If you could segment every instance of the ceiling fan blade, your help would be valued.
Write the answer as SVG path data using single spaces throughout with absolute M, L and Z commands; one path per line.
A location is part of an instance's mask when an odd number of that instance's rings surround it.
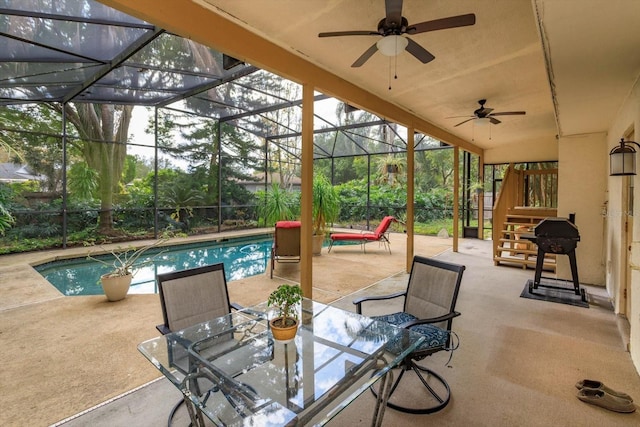
M 408 40 L 408 44 L 406 48 L 407 51 L 423 63 L 427 63 L 431 61 L 435 58 L 431 53 L 414 41 L 408 38 L 405 38 Z
M 363 36 L 371 35 L 375 35 L 379 36 L 380 34 L 378 32 L 374 31 L 339 31 L 337 32 L 326 32 L 320 33 L 319 32 L 318 37 L 325 37 L 348 36 L 352 36 L 357 35 L 355 36 L 365 35 Z
M 511 115 L 524 115 L 527 113 L 524 111 L 512 111 L 510 112 L 503 112 L 493 113 L 492 116 L 496 116 Z
M 491 116 L 490 115 L 489 119 L 492 124 L 497 124 L 501 123 L 501 121 Z
M 355 68 L 361 66 L 378 50 L 376 44 L 373 44 L 370 48 L 361 55 L 361 56 L 350 66 Z
M 474 117 L 472 118 L 470 118 L 459 123 L 453 126 L 455 127 L 459 126 L 463 124 L 472 120 L 477 119 Z
M 476 20 L 475 14 L 467 14 L 423 22 L 411 25 L 406 32 L 409 34 L 417 34 L 432 31 L 474 25 Z
M 445 119 L 460 118 L 475 118 L 475 116 L 463 115 L 465 116 L 453 116 L 445 117 Z
M 386 19 L 386 23 L 389 24 L 394 23 L 400 26 L 402 19 L 402 14 L 403 0 L 385 0 Z

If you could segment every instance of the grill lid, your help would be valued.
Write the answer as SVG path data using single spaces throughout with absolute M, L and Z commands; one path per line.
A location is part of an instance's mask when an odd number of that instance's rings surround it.
M 575 225 L 566 218 L 552 217 L 548 217 L 543 220 L 535 227 L 534 232 L 537 237 L 560 237 L 578 240 L 580 240 L 578 229 Z

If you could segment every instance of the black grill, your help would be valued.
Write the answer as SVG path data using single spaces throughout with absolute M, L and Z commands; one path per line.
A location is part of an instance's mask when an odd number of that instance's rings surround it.
M 580 289 L 578 275 L 575 251 L 577 244 L 580 239 L 578 229 L 573 222 L 566 218 L 559 218 L 551 217 L 543 220 L 534 228 L 535 238 L 535 242 L 538 248 L 534 283 L 530 287 L 530 292 L 540 286 L 549 287 L 565 290 L 571 290 L 566 288 L 540 284 L 544 262 L 545 253 L 568 255 L 572 274 L 573 290 L 576 295 L 581 295 L 583 300 L 586 301 L 586 297 L 584 291 Z
M 577 227 L 566 218 L 546 218 L 537 225 L 534 230 L 536 238 L 536 243 L 540 249 L 547 253 L 562 254 L 568 254 L 576 250 L 577 243 L 580 239 L 579 233 Z

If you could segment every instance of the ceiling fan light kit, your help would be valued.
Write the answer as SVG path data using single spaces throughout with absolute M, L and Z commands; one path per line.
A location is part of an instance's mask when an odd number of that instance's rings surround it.
M 405 50 L 408 44 L 408 40 L 404 37 L 397 35 L 391 35 L 382 38 L 375 44 L 380 53 L 386 56 L 392 57 L 398 55 Z
M 483 118 L 478 118 L 476 121 L 476 125 L 481 126 L 488 126 L 491 122 L 491 120 L 487 117 L 481 117 Z

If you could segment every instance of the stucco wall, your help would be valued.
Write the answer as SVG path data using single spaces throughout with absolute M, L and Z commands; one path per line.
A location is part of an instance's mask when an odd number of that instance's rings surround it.
M 559 152 L 558 171 L 558 217 L 568 217 L 570 213 L 576 213 L 576 222 L 581 238 L 576 250 L 578 273 L 580 283 L 605 286 L 605 252 L 603 247 L 605 234 L 605 217 L 603 213 L 606 198 L 608 161 L 607 154 L 606 135 L 602 133 L 588 135 L 560 138 L 558 142 Z M 567 256 L 559 255 L 557 259 L 557 277 L 570 280 L 572 276 Z
M 614 306 L 616 313 L 624 313 L 630 323 L 630 354 L 636 368 L 640 373 L 640 221 L 634 220 L 630 257 L 631 281 L 628 291 L 631 304 L 630 311 L 626 312 L 625 301 L 619 291 L 621 275 L 625 273 L 623 263 L 626 257 L 622 226 L 620 215 L 609 215 L 607 225 L 607 258 L 611 268 L 607 269 L 606 284 L 610 295 L 614 300 Z M 620 139 L 634 130 L 634 141 L 638 141 L 640 137 L 640 83 L 637 82 L 626 101 L 617 113 L 607 137 L 607 145 L 609 150 L 618 144 Z M 608 209 L 610 213 L 622 212 L 622 201 L 624 177 L 608 177 L 608 192 L 609 198 Z M 634 203 L 633 218 L 637 218 L 640 213 L 640 178 L 634 176 Z M 640 166 L 640 159 L 636 160 Z
M 554 161 L 558 159 L 558 145 L 555 139 L 543 140 L 526 142 L 522 142 L 500 146 L 492 149 L 485 150 L 484 155 L 484 163 L 489 164 L 514 163 L 524 162 L 547 161 Z

